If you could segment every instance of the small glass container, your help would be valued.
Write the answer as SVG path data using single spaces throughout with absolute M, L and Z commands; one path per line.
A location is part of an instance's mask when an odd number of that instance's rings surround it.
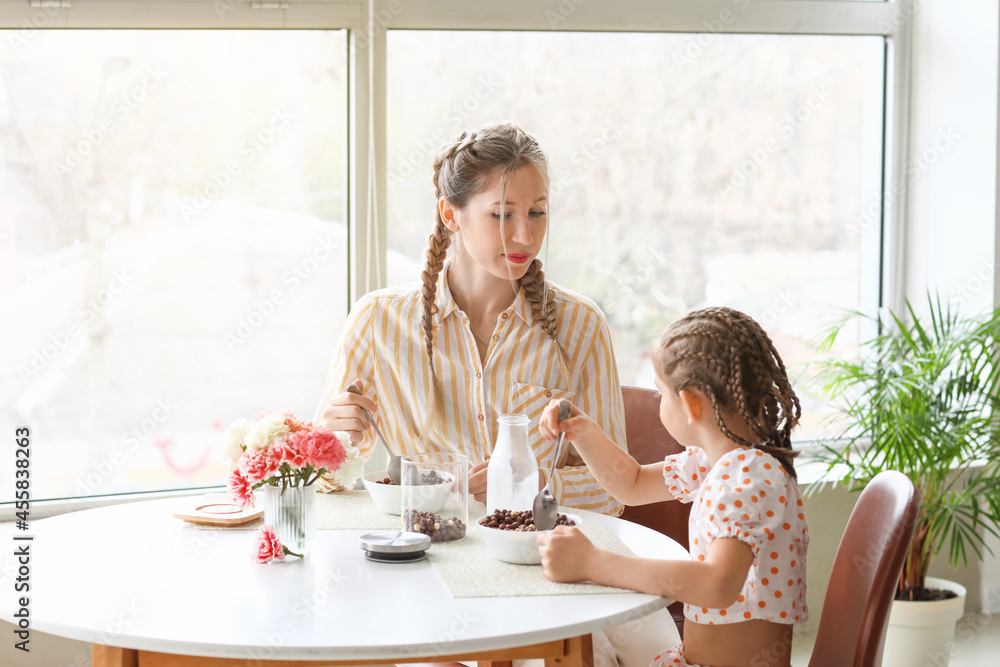
M 405 456 L 401 458 L 402 527 L 404 531 L 423 533 L 429 536 L 433 542 L 446 542 L 464 539 L 468 528 L 468 460 L 465 455 L 448 453 L 425 453 Z

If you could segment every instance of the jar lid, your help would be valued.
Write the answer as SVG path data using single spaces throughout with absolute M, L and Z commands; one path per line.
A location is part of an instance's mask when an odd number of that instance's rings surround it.
M 360 539 L 360 547 L 370 553 L 381 555 L 419 555 L 426 551 L 431 545 L 431 539 L 429 535 L 419 533 L 396 530 L 394 531 L 381 531 L 364 534 Z

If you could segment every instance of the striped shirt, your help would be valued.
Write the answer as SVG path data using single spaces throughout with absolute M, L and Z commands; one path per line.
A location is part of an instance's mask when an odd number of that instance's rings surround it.
M 522 291 L 499 317 L 485 358 L 482 362 L 466 313 L 459 309 L 447 283 L 447 265 L 439 276 L 434 361 L 440 383 L 444 414 L 427 438 L 419 438 L 428 411 L 426 401 L 432 376 L 421 330 L 421 285 L 417 283 L 372 292 L 359 299 L 347 319 L 315 422 L 318 423 L 326 402 L 356 378 L 364 380 L 366 394 L 380 405 L 375 419 L 390 444 L 404 455 L 424 451 L 456 451 L 467 454 L 471 466 L 488 459 L 497 437 L 499 415 L 513 413 L 525 414 L 530 418 L 529 441 L 544 475 L 548 475 L 555 444 L 538 433 L 539 417 L 550 400 L 566 398 L 596 421 L 617 446 L 625 448 L 624 406 L 606 318 L 592 301 L 549 282 L 557 313 L 558 337 L 568 355 L 570 379 L 561 378 L 555 344 L 543 331 Z M 553 493 L 561 505 L 616 515 L 623 509 L 596 481 L 575 451 L 569 448 L 554 475 Z M 366 460 L 374 449 L 374 429 L 368 429 L 360 446 Z

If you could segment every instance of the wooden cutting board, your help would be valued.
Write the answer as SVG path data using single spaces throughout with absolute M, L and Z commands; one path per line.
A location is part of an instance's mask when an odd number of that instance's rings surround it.
M 243 524 L 260 518 L 264 513 L 263 506 L 242 508 L 234 503 L 216 500 L 210 500 L 203 497 L 196 497 L 187 499 L 172 512 L 172 516 L 193 523 L 214 526 L 233 526 Z

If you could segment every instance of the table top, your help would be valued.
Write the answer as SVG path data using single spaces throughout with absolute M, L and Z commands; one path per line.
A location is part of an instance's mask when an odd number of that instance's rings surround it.
M 452 598 L 429 561 L 398 564 L 373 563 L 364 558 L 358 530 L 320 530 L 306 559 L 290 558 L 262 566 L 250 558 L 256 532 L 203 530 L 170 516 L 176 498 L 103 507 L 44 519 L 31 524 L 33 541 L 9 542 L 16 545 L 31 544 L 31 627 L 35 630 L 99 644 L 178 654 L 249 659 L 401 659 L 408 656 L 437 656 L 507 648 L 583 635 L 649 614 L 671 602 L 663 597 L 634 593 L 524 597 Z M 639 556 L 687 559 L 687 551 L 670 538 L 637 524 L 574 509 L 590 525 L 606 525 Z M 0 597 L 0 611 L 9 620 L 17 603 L 12 591 Z M 4 557 L 4 567 L 17 569 L 10 556 Z

